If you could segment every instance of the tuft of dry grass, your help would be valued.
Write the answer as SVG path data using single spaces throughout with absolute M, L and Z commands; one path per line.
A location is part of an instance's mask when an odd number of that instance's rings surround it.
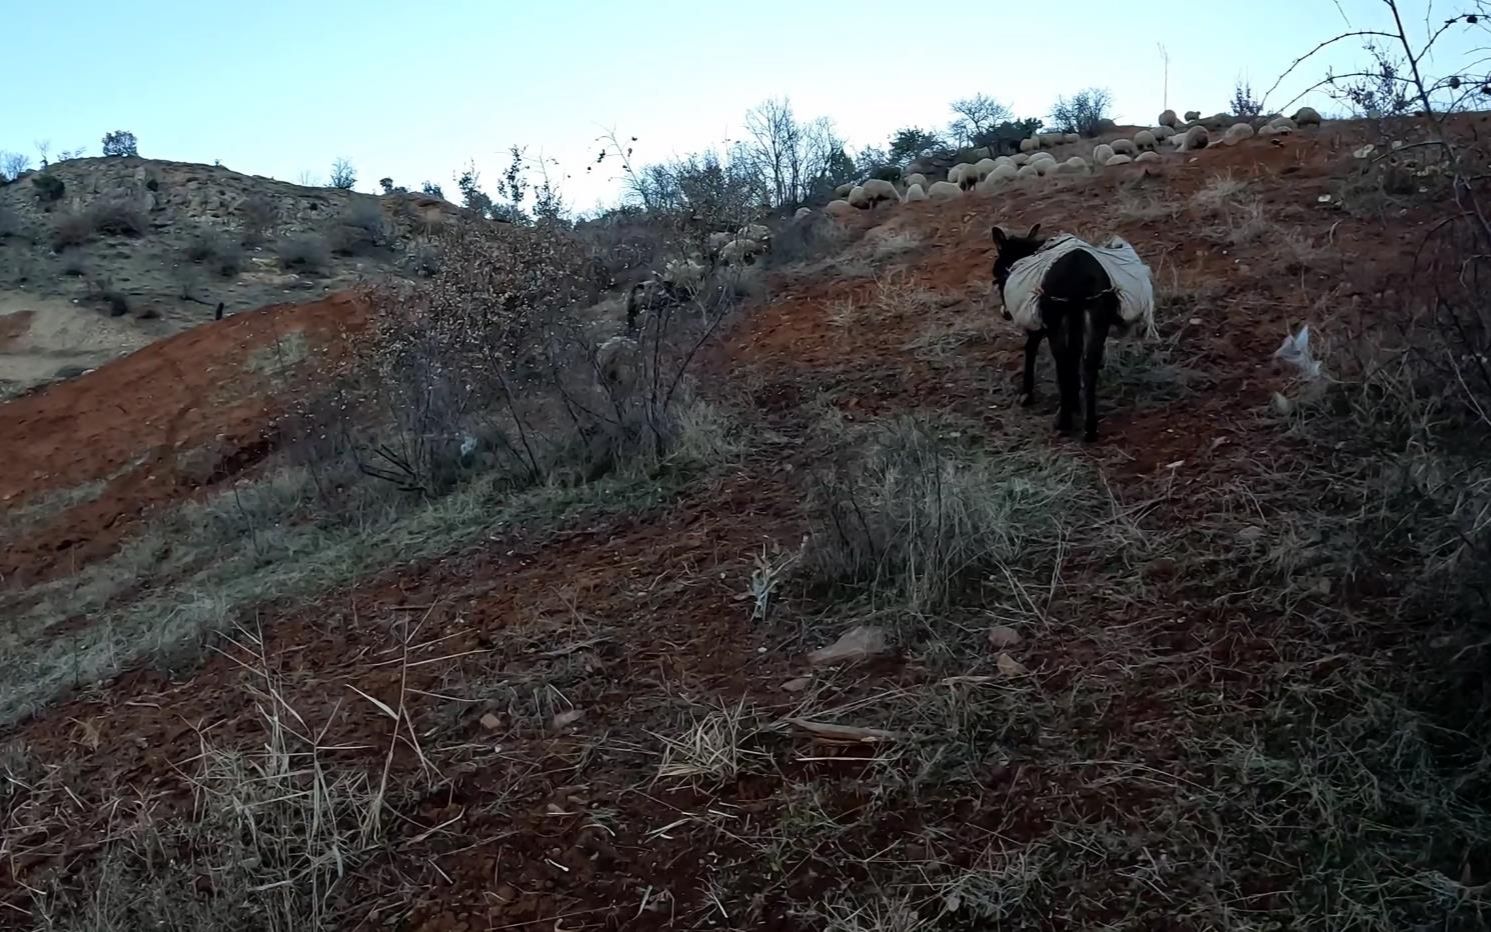
M 653 734 L 663 744 L 662 759 L 657 771 L 656 780 L 727 782 L 771 758 L 769 754 L 751 747 L 768 728 L 761 723 L 757 712 L 742 700 L 733 707 L 725 706 L 702 713 L 691 711 L 689 721 L 678 736 Z
M 852 433 L 841 440 L 828 469 L 816 478 L 809 505 L 814 520 L 804 558 L 804 570 L 821 583 L 863 586 L 873 599 L 895 598 L 917 611 L 935 610 L 972 581 L 1002 567 L 1036 558 L 1060 546 L 1066 524 L 1091 508 L 1073 465 L 1035 451 L 1004 450 L 997 457 L 958 449 L 959 430 L 941 429 L 909 416 Z
M 1209 213 L 1219 212 L 1229 204 L 1242 198 L 1249 188 L 1248 181 L 1237 179 L 1230 171 L 1225 174 L 1214 175 L 1192 195 L 1192 203 L 1196 208 Z

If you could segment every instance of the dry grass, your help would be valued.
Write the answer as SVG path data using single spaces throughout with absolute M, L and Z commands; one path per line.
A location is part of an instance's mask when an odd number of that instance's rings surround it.
M 853 296 L 835 301 L 829 308 L 828 317 L 833 326 L 844 328 L 868 325 L 883 321 L 902 319 L 907 316 L 924 317 L 937 306 L 937 293 L 915 282 L 905 272 L 892 272 L 876 276 L 873 288 L 856 292 Z
M 1210 213 L 1218 212 L 1228 205 L 1241 199 L 1249 188 L 1248 181 L 1236 179 L 1230 171 L 1228 173 L 1215 175 L 1192 195 L 1192 203 L 1197 209 Z
M 663 745 L 662 758 L 656 775 L 658 780 L 724 783 L 770 760 L 770 755 L 750 747 L 767 729 L 759 719 L 758 714 L 742 700 L 734 706 L 710 710 L 703 713 L 691 712 L 689 721 L 678 736 L 654 735 Z
M 804 569 L 818 582 L 862 586 L 875 600 L 893 599 L 919 611 L 935 610 L 974 579 L 1012 564 L 1041 557 L 1060 545 L 1064 527 L 1090 505 L 1072 465 L 1036 452 L 1008 450 L 994 456 L 959 449 L 959 432 L 904 418 L 849 434 L 830 467 L 816 478 L 811 504 L 814 524 L 804 557 Z

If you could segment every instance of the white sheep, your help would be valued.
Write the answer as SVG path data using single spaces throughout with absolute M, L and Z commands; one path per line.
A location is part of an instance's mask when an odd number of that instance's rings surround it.
M 1061 142 L 1069 144 L 1080 142 L 1081 138 L 1080 134 L 1075 132 L 1063 134 Z
M 1157 151 L 1147 151 L 1139 154 L 1134 160 L 1135 163 L 1144 162 L 1157 162 L 1163 160 Z
M 1216 145 L 1235 145 L 1255 135 L 1255 131 L 1249 123 L 1238 122 L 1229 128 L 1218 141 Z
M 1064 139 L 1064 134 L 1058 133 L 1042 133 L 1037 135 L 1038 149 L 1045 149 L 1051 148 L 1062 143 Z
M 1289 134 L 1293 132 L 1293 127 L 1281 124 L 1267 124 L 1256 131 L 1256 135 L 1263 137 Z
M 1300 127 L 1312 125 L 1317 126 L 1321 125 L 1322 120 L 1320 114 L 1312 107 L 1305 106 L 1300 108 L 1292 117 L 1295 124 Z
M 736 238 L 735 235 L 728 232 L 716 232 L 708 235 L 706 242 L 708 253 L 712 256 L 717 256 L 723 248 Z
M 825 214 L 833 218 L 840 219 L 844 219 L 858 212 L 845 200 L 838 199 L 830 202 L 824 206 L 823 210 Z
M 952 167 L 948 173 L 948 182 L 957 185 L 963 190 L 971 189 L 980 179 L 977 174 L 975 165 L 968 163 L 961 163 Z
M 794 219 L 800 219 L 810 215 L 813 213 L 813 209 L 805 206 L 797 209 L 797 210 L 794 214 Z
M 736 238 L 719 251 L 718 260 L 721 265 L 728 266 L 739 266 L 751 264 L 757 255 L 764 250 L 760 249 L 758 244 L 751 240 L 743 238 Z
M 988 180 L 993 181 L 1006 181 L 1014 179 L 1017 176 L 1019 168 L 1013 161 L 1007 161 L 997 165 L 990 175 Z
M 614 392 L 624 394 L 636 384 L 640 359 L 639 347 L 636 341 L 627 336 L 617 335 L 608 339 L 597 349 L 595 358 L 596 372 L 602 384 Z
M 1157 141 L 1155 135 L 1148 130 L 1141 130 L 1134 135 L 1133 142 L 1137 150 L 1141 152 L 1150 151 L 1154 151 L 1157 146 Z
M 1067 159 L 1056 166 L 1055 172 L 1059 174 L 1087 174 L 1090 170 L 1090 166 L 1088 162 L 1080 156 L 1072 156 Z
M 1022 151 L 1022 152 L 1012 157 L 1013 163 L 1018 167 L 1022 166 L 1028 163 L 1030 158 L 1030 154 Z
M 1114 167 L 1131 163 L 1133 159 L 1130 155 L 1124 154 L 1115 154 L 1107 160 L 1104 167 Z
M 996 168 L 1001 165 L 1017 165 L 1015 159 L 1008 155 L 1001 155 L 994 159 L 996 166 Z
M 982 158 L 973 166 L 979 181 L 983 180 L 993 171 L 997 164 L 993 158 Z
M 1039 143 L 1037 138 L 1033 136 L 1021 140 L 1019 146 L 1020 153 L 1027 153 L 1035 150 L 1039 148 Z
M 1022 180 L 1040 176 L 1043 174 L 1036 163 L 1028 163 L 1017 170 L 1017 179 Z
M 1159 126 L 1151 130 L 1157 141 L 1163 141 L 1170 138 L 1178 132 L 1174 127 L 1168 126 Z
M 1126 155 L 1131 157 L 1138 153 L 1138 148 L 1133 140 L 1121 138 L 1115 140 L 1111 143 L 1111 147 L 1115 155 Z
M 895 186 L 891 182 L 880 179 L 868 179 L 855 189 L 859 192 L 858 203 L 852 195 L 850 201 L 851 205 L 863 209 L 870 209 L 883 202 L 900 203 L 900 195 Z
M 1267 125 L 1278 127 L 1282 127 L 1289 131 L 1292 131 L 1298 128 L 1298 123 L 1290 117 L 1280 115 L 1268 121 Z
M 945 181 L 933 182 L 927 193 L 929 200 L 945 200 L 959 197 L 963 191 L 958 184 Z
M 1112 146 L 1106 143 L 1100 143 L 1094 147 L 1092 155 L 1092 161 L 1094 165 L 1101 167 L 1106 164 L 1115 154 Z
M 905 179 L 908 188 L 913 185 L 919 185 L 925 190 L 929 183 L 924 174 L 918 172 L 908 175 Z
M 855 186 L 854 183 L 846 183 L 838 186 L 834 189 L 834 194 L 836 198 L 847 198 Z
M 1176 113 L 1173 109 L 1167 109 L 1160 114 L 1157 123 L 1159 126 L 1173 129 L 1179 122 Z
M 762 224 L 749 224 L 741 227 L 737 232 L 737 235 L 761 242 L 769 242 L 772 234 L 770 228 Z
M 1172 138 L 1172 143 L 1179 139 L 1178 147 L 1180 151 L 1188 151 L 1206 148 L 1210 142 L 1210 135 L 1206 127 L 1201 125 L 1193 125 L 1185 133 Z
M 673 293 L 691 295 L 698 291 L 702 284 L 706 273 L 706 267 L 700 263 L 687 259 L 674 259 L 666 262 L 659 278 Z
M 908 203 L 918 201 L 924 201 L 928 199 L 928 195 L 920 183 L 913 183 L 909 185 L 904 197 L 904 201 Z
M 1184 115 L 1184 120 L 1189 123 L 1200 119 L 1201 115 L 1199 111 L 1186 111 Z

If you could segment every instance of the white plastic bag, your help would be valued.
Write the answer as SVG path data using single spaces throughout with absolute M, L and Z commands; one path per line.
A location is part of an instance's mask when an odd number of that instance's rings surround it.
M 1285 337 L 1280 347 L 1274 352 L 1273 356 L 1296 368 L 1302 377 L 1313 380 L 1322 377 L 1322 363 L 1312 357 L 1309 344 L 1309 325 L 1304 325 L 1297 334 Z

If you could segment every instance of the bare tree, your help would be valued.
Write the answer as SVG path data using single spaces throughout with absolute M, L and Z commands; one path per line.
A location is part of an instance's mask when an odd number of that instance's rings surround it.
M 351 190 L 356 184 L 356 174 L 355 169 L 351 162 L 345 158 L 339 156 L 332 164 L 329 181 L 332 188 Z
M 41 167 L 46 168 L 49 163 L 49 159 L 51 148 L 51 141 L 48 139 L 40 139 L 33 142 L 39 154 Z
M 1108 109 L 1111 103 L 1111 94 L 1104 88 L 1087 88 L 1069 98 L 1059 97 L 1051 112 L 1052 122 L 1059 131 L 1080 133 L 1085 136 L 1092 136 L 1097 134 L 1103 121 L 1108 118 Z
M 949 106 L 957 116 L 949 128 L 954 137 L 965 145 L 975 145 L 975 139 L 997 124 L 1009 120 L 1012 114 L 1011 109 L 990 96 L 981 93 L 971 97 L 953 101 Z
M 842 143 L 835 134 L 830 121 L 823 117 L 804 124 L 796 118 L 788 98 L 767 100 L 746 113 L 745 126 L 750 138 L 737 146 L 736 157 L 744 160 L 758 178 L 768 204 L 778 207 L 790 207 L 803 204 L 815 194 L 830 171 L 835 153 L 842 149 Z
M 13 180 L 30 168 L 30 158 L 22 153 L 8 152 L 0 152 L 0 180 L 7 181 Z

